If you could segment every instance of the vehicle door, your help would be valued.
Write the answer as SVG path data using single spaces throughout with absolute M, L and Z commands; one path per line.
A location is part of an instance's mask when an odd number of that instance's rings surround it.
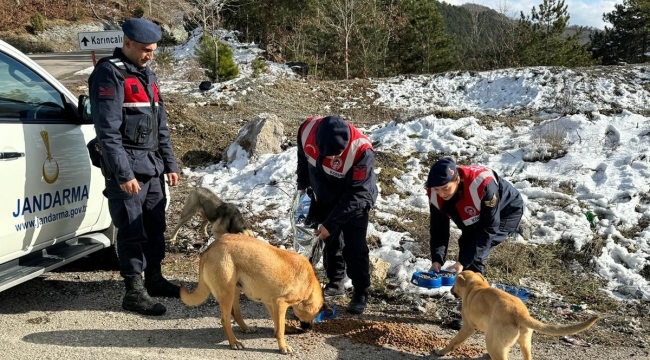
M 102 196 L 103 180 L 99 171 L 92 169 L 85 145 L 95 134 L 91 124 L 82 124 L 82 120 L 77 116 L 75 104 L 56 87 L 63 87 L 55 83 L 50 75 L 43 76 L 43 70 L 12 52 L 0 52 L 0 173 L 2 177 L 0 192 L 0 263 L 30 251 L 71 237 L 96 223 L 102 208 Z

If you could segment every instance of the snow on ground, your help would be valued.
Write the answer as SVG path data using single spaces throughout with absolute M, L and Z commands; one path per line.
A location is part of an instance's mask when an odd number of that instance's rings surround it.
M 598 67 L 574 70 L 542 67 L 500 70 L 480 73 L 460 72 L 426 76 L 401 76 L 383 80 L 373 79 L 375 104 L 402 110 L 407 113 L 423 113 L 441 110 L 473 114 L 456 120 L 428 115 L 405 122 L 391 122 L 362 130 L 374 141 L 376 150 L 396 153 L 407 158 L 408 171 L 393 182 L 403 195 L 379 196 L 375 215 L 382 217 L 400 216 L 406 210 L 429 212 L 423 186 L 430 163 L 426 162 L 429 154 L 445 154 L 490 167 L 517 187 L 525 198 L 526 210 L 522 225 L 527 231 L 517 235 L 516 241 L 538 244 L 552 243 L 560 240 L 571 241 L 578 250 L 597 233 L 607 240 L 601 256 L 593 260 L 599 275 L 608 280 L 606 291 L 621 299 L 641 299 L 650 302 L 650 285 L 638 272 L 650 264 L 650 121 L 641 114 L 647 110 L 650 67 Z M 224 199 L 247 207 L 254 215 L 265 215 L 266 220 L 261 224 L 288 248 L 292 247 L 289 211 L 295 189 L 296 147 L 277 154 L 269 154 L 250 161 L 244 154 L 230 164 L 220 163 L 194 170 L 184 169 L 185 174 L 197 179 L 197 184 L 212 189 Z M 369 224 L 369 234 L 380 238 L 382 247 L 371 252 L 391 264 L 389 281 L 397 284 L 404 292 L 446 295 L 448 288 L 428 290 L 410 285 L 412 272 L 429 268 L 431 260 L 415 257 L 414 244 L 410 234 L 386 230 L 375 224 Z M 218 85 L 208 92 L 200 92 L 194 83 L 183 81 L 183 69 L 191 57 L 200 33 L 197 29 L 185 44 L 171 50 L 179 62 L 175 77 L 162 82 L 162 92 L 174 91 L 197 97 L 220 98 L 229 96 L 224 89 L 252 76 L 250 63 L 260 51 L 256 45 L 238 43 L 232 32 L 219 31 L 218 36 L 234 50 L 234 57 L 241 70 L 238 78 Z M 287 66 L 266 62 L 269 70 L 258 84 L 271 83 L 279 76 L 290 78 L 294 76 Z M 515 115 L 482 121 L 482 115 Z

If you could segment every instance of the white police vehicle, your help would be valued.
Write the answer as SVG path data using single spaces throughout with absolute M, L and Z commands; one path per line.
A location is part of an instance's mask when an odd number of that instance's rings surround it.
M 102 193 L 104 182 L 100 169 L 91 165 L 86 145 L 95 136 L 90 114 L 88 98 L 82 95 L 78 101 L 74 95 L 52 76 L 28 57 L 10 45 L 0 40 L 0 179 L 0 291 L 18 284 L 94 252 L 111 246 L 114 242 L 114 233 L 106 201 Z

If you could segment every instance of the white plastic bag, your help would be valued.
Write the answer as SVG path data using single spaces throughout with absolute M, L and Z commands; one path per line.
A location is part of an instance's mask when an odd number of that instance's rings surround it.
M 307 226 L 305 226 L 305 221 L 308 213 L 311 200 L 306 193 L 300 195 L 300 192 L 296 192 L 294 196 L 290 213 L 290 222 L 292 227 L 294 238 L 293 246 L 296 251 L 302 255 L 309 257 L 311 254 L 313 239 L 315 238 L 314 234 L 314 230 Z

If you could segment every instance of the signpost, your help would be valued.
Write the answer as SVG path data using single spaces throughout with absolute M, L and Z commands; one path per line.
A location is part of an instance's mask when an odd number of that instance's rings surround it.
M 107 30 L 109 31 L 87 32 L 82 32 L 78 33 L 79 45 L 81 50 L 91 50 L 91 54 L 94 67 L 96 64 L 95 49 L 110 49 L 122 46 L 124 38 L 123 32 L 120 30 Z

